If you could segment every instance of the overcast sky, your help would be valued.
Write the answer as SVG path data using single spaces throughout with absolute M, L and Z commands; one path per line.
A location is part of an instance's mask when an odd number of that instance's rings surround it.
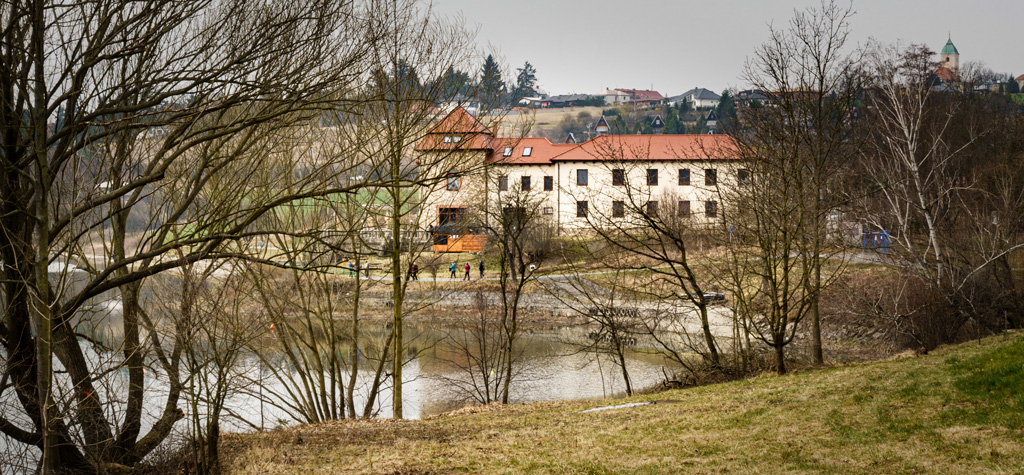
M 821 3 L 814 0 L 618 0 L 435 0 L 436 11 L 445 16 L 461 15 L 469 26 L 478 29 L 477 40 L 482 48 L 502 58 L 510 72 L 528 61 L 536 67 L 539 85 L 550 94 L 593 93 L 609 88 L 653 89 L 670 96 L 698 86 L 719 92 L 727 87 L 743 87 L 740 76 L 745 59 L 767 38 L 769 22 L 785 27 L 795 10 Z M 851 24 L 852 46 L 863 44 L 870 37 L 886 42 L 923 43 L 938 52 L 950 34 L 961 55 L 960 62 L 979 61 L 998 73 L 1024 74 L 1024 0 L 854 0 Z

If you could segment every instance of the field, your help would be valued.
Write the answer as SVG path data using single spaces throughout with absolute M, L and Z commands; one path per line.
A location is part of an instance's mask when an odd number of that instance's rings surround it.
M 796 472 L 863 473 L 1024 473 L 1024 337 L 1018 332 L 940 349 L 925 355 L 776 376 L 766 374 L 747 380 L 621 399 L 477 407 L 421 421 L 380 420 L 332 423 L 226 437 L 222 450 L 228 455 L 224 466 L 231 473 L 429 473 L 471 472 L 502 473 L 545 472 L 563 473 Z M 597 407 L 640 402 L 657 403 L 588 413 L 580 411 Z
M 498 132 L 502 136 L 518 136 L 523 124 L 533 123 L 528 136 L 538 137 L 543 135 L 542 131 L 554 129 L 565 116 L 570 115 L 575 116 L 583 111 L 587 112 L 596 120 L 607 107 L 569 107 L 565 108 L 543 109 L 523 109 L 505 117 Z

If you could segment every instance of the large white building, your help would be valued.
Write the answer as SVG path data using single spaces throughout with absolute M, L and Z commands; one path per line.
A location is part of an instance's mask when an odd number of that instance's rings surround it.
M 751 177 L 738 158 L 732 138 L 724 135 L 602 135 L 581 144 L 555 144 L 544 138 L 520 138 L 496 137 L 491 130 L 462 109 L 456 109 L 438 124 L 416 148 L 421 157 L 442 154 L 449 157 L 449 178 L 424 195 L 422 206 L 424 223 L 443 227 L 459 221 L 474 220 L 482 223 L 495 213 L 485 213 L 483 209 L 500 210 L 527 197 L 542 216 L 561 233 L 572 233 L 624 219 L 632 208 L 654 213 L 669 213 L 701 223 L 711 224 L 720 219 L 721 189 L 743 183 Z

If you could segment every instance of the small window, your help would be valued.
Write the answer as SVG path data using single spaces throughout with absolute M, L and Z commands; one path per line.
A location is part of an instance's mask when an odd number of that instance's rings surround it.
M 691 210 L 690 201 L 686 200 L 680 200 L 678 203 L 678 207 L 677 211 L 679 217 L 685 218 L 690 216 Z
M 647 184 L 650 186 L 654 186 L 658 185 L 658 169 L 647 169 Z
M 513 151 L 513 147 L 505 147 L 503 153 L 503 157 L 509 157 L 511 156 Z
M 544 215 L 552 215 L 553 213 L 553 207 L 544 207 L 543 212 Z
M 739 169 L 737 175 L 737 180 L 740 185 L 746 185 L 750 183 L 750 171 L 746 169 Z
M 498 177 L 498 185 L 499 191 L 507 191 L 508 187 L 508 176 L 504 175 Z
M 458 143 L 462 140 L 462 136 L 458 135 L 445 135 L 443 138 L 443 142 L 446 143 Z
M 705 169 L 705 186 L 715 186 L 717 183 L 717 171 L 714 169 Z
M 713 218 L 717 216 L 717 201 L 707 201 L 705 205 L 705 213 L 706 217 Z
M 678 184 L 682 186 L 686 186 L 690 185 L 690 169 L 679 169 L 679 175 Z
M 551 176 L 545 176 L 544 179 L 543 185 L 544 191 L 552 191 L 553 189 L 553 177 Z
M 583 217 L 583 218 L 587 217 L 588 209 L 588 201 L 577 201 L 577 212 L 576 216 L 579 217 Z
M 588 186 L 588 169 L 577 169 L 577 185 L 582 186 Z
M 623 201 L 613 201 L 612 206 L 612 217 L 619 218 L 624 217 L 625 213 L 625 207 Z
M 612 169 L 612 184 L 615 186 L 621 186 L 625 184 L 625 176 L 624 169 Z
M 521 179 L 521 190 L 525 191 L 529 191 L 531 188 L 531 177 L 529 176 L 522 176 Z
M 532 147 L 524 147 L 523 151 L 522 156 L 527 157 L 531 156 L 532 152 Z
M 447 175 L 447 184 L 446 188 L 451 191 L 455 191 L 459 190 L 460 185 L 459 180 L 458 173 L 454 170 L 450 170 Z
M 646 204 L 646 213 L 648 216 L 655 217 L 658 215 L 658 201 L 648 201 Z

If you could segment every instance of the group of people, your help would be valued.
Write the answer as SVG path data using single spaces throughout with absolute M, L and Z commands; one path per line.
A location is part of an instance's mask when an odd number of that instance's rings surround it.
M 418 265 L 414 263 L 410 267 L 407 279 L 411 281 L 418 281 Z M 457 262 L 453 262 L 449 268 L 450 274 L 450 278 L 454 279 L 457 278 L 457 273 L 460 267 Z M 467 262 L 462 267 L 464 271 L 464 276 L 463 280 L 471 280 L 471 264 Z M 479 278 L 483 280 L 485 269 L 484 261 L 480 259 L 478 264 Z M 349 262 L 348 265 L 350 275 L 354 275 L 358 270 L 353 262 Z M 369 264 L 363 266 L 367 277 L 369 277 Z M 531 264 L 530 268 L 531 273 L 537 266 Z
M 409 271 L 408 280 L 413 281 L 418 281 L 418 264 L 413 263 Z M 451 278 L 457 278 L 457 274 L 459 267 L 458 262 L 453 262 L 449 268 Z M 463 265 L 464 271 L 464 280 L 470 280 L 471 276 L 471 266 L 468 262 Z M 478 266 L 479 274 L 479 278 L 483 279 L 485 268 L 483 260 L 480 260 Z
M 450 276 L 453 279 L 457 277 L 457 272 L 459 267 L 457 262 L 454 262 L 449 266 Z M 471 276 L 471 266 L 468 262 L 463 266 L 464 270 L 464 280 L 470 280 Z M 480 260 L 478 266 L 479 274 L 479 278 L 483 279 L 485 268 L 483 260 Z

